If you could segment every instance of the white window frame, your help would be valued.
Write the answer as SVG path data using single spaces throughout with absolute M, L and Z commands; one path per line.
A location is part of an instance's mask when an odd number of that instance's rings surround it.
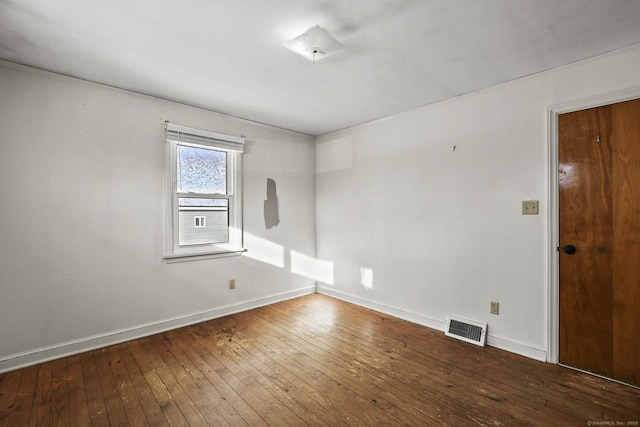
M 242 185 L 242 155 L 245 138 L 222 134 L 209 131 L 182 126 L 166 122 L 165 130 L 166 150 L 166 167 L 165 184 L 166 190 L 165 207 L 164 259 L 168 262 L 188 261 L 238 255 L 245 251 L 243 247 Z M 179 245 L 179 214 L 178 199 L 186 195 L 177 191 L 177 151 L 179 145 L 204 148 L 227 152 L 227 194 L 214 196 L 229 199 L 229 243 L 205 244 L 183 246 Z M 188 193 L 189 197 L 211 197 L 211 195 L 201 195 L 193 193 Z

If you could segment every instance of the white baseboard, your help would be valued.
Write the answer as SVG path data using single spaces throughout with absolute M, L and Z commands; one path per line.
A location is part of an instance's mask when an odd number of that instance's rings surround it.
M 44 362 L 108 346 L 186 326 L 275 303 L 310 294 L 315 293 L 317 287 L 311 286 L 258 299 L 220 307 L 206 311 L 145 324 L 79 339 L 10 355 L 0 358 L 0 373 L 11 371 Z
M 317 290 L 318 293 L 330 296 L 367 308 L 424 326 L 444 332 L 446 325 L 446 321 L 432 318 L 381 303 L 357 296 L 339 291 L 329 287 L 318 285 Z M 547 361 L 547 353 L 544 349 L 489 334 L 487 338 L 487 345 L 540 361 Z
M 496 336 L 489 334 L 487 338 L 487 344 L 497 348 L 543 362 L 547 362 L 547 350 L 528 344 Z
M 318 285 L 317 292 L 367 308 L 424 326 L 444 332 L 446 325 L 446 321 L 432 318 L 411 312 L 398 308 L 357 296 L 339 291 L 331 288 Z

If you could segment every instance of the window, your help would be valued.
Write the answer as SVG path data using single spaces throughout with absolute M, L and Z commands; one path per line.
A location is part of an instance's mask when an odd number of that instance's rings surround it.
M 194 219 L 194 227 L 197 228 L 202 228 L 206 227 L 206 217 L 204 216 L 195 216 Z
M 236 137 L 167 123 L 166 130 L 167 154 L 167 195 L 165 245 L 165 259 L 191 258 L 206 258 L 243 252 L 242 241 L 241 158 L 244 145 L 244 137 Z

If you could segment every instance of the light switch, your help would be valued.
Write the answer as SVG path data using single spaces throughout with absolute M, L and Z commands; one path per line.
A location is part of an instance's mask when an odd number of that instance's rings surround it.
M 525 215 L 538 215 L 539 213 L 539 201 L 537 200 L 525 200 L 527 201 L 522 201 L 522 214 Z

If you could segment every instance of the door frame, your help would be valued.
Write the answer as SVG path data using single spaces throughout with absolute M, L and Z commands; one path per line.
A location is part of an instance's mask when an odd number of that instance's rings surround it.
M 548 329 L 547 362 L 557 364 L 559 363 L 559 253 L 559 178 L 558 169 L 559 165 L 558 158 L 558 116 L 562 114 L 631 100 L 640 98 L 640 86 L 617 91 L 606 93 L 550 106 L 547 110 L 548 123 L 549 155 L 548 163 L 549 189 L 548 234 L 550 244 L 548 250 L 548 263 L 549 267 L 548 276 Z

